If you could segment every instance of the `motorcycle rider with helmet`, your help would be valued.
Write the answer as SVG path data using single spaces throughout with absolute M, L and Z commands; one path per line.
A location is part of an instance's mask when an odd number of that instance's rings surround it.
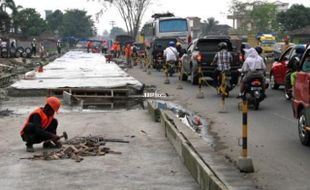
M 263 83 L 264 85 L 264 78 L 265 80 L 264 74 L 266 70 L 266 66 L 264 60 L 259 54 L 261 48 L 257 48 L 257 50 L 254 48 L 250 48 L 249 50 L 245 50 L 246 54 L 246 58 L 242 66 L 241 71 L 241 72 L 245 73 L 245 75 L 241 81 L 240 86 L 240 91 L 238 96 L 236 97 L 238 98 L 242 97 L 244 93 L 245 89 L 245 84 L 254 78 L 260 79 Z M 263 88 L 264 90 L 264 86 L 263 84 Z
M 169 63 L 174 65 L 178 59 L 178 56 L 179 54 L 176 48 L 175 47 L 175 43 L 174 41 L 170 41 L 167 48 L 164 51 L 164 56 L 166 59 L 166 63 L 168 63 L 169 65 Z
M 212 65 L 216 64 L 217 66 L 217 67 L 214 73 L 214 79 L 213 77 L 214 85 L 215 87 L 219 87 L 219 77 L 221 72 L 230 71 L 232 62 L 233 62 L 233 58 L 230 52 L 228 52 L 228 46 L 226 42 L 221 42 L 218 44 L 219 52 L 217 52 L 211 64 Z

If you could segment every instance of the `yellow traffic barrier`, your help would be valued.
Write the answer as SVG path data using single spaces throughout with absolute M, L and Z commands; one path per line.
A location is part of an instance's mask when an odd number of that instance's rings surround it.
M 198 93 L 196 97 L 196 98 L 201 99 L 205 98 L 204 97 L 204 94 L 202 90 L 202 68 L 200 62 L 198 65 L 198 85 L 199 83 L 198 87 L 199 87 Z M 194 77 L 193 75 L 192 77 Z
M 248 103 L 246 97 L 243 97 L 242 104 L 242 145 L 241 143 L 242 147 L 241 156 L 239 157 L 238 162 L 237 164 L 241 172 L 245 172 L 249 173 L 254 172 L 254 168 L 252 160 L 249 156 L 248 158 L 248 121 L 247 117 L 248 113 Z
M 221 111 L 220 109 L 219 113 L 227 113 L 225 104 L 225 100 L 228 95 L 228 92 L 226 90 L 227 86 L 225 82 L 226 80 L 226 76 L 224 72 L 221 72 L 221 83 L 219 87 L 218 91 L 221 96 Z
M 178 67 L 179 81 L 177 88 L 178 89 L 183 89 L 183 87 L 181 83 L 182 81 L 182 63 L 180 60 L 178 63 Z
M 168 66 L 169 68 L 168 64 L 170 63 L 166 62 L 164 68 L 165 66 L 164 71 L 165 75 L 165 79 L 164 84 L 170 84 L 170 81 L 168 77 Z

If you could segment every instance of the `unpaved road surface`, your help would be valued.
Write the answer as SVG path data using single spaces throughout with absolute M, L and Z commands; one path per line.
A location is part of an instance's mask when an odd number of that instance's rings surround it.
M 106 138 L 129 140 L 130 144 L 118 143 L 107 143 L 106 146 L 123 154 L 107 154 L 101 157 L 85 157 L 82 162 L 77 163 L 73 160 L 57 160 L 53 161 L 35 160 L 22 160 L 19 158 L 30 157 L 34 154 L 25 152 L 25 146 L 19 135 L 19 131 L 27 116 L 30 110 L 44 104 L 44 98 L 10 98 L 10 102 L 3 102 L 2 108 L 9 107 L 14 113 L 5 117 L 0 117 L 0 131 L 1 135 L 0 142 L 0 190 L 13 190 L 17 189 L 30 190 L 54 189 L 89 190 L 115 189 L 120 190 L 170 189 L 181 190 L 198 190 L 199 187 L 183 164 L 178 155 L 165 137 L 164 132 L 159 124 L 152 121 L 146 110 L 122 110 L 110 112 L 98 112 L 74 111 L 61 109 L 60 114 L 56 115 L 59 122 L 58 132 L 66 131 L 70 137 L 80 136 L 97 135 L 103 136 Z M 42 144 L 34 146 L 36 153 L 42 153 Z

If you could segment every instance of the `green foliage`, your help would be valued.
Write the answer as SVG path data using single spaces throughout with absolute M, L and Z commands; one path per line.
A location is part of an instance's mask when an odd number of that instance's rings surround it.
M 110 32 L 110 38 L 112 39 L 116 39 L 114 38 L 118 35 L 128 34 L 124 31 L 125 30 L 119 27 L 113 27 Z
M 0 14 L 0 32 L 9 32 L 10 28 L 11 22 L 9 15 L 5 12 L 4 13 L 1 9 Z
M 51 14 L 46 17 L 46 21 L 48 25 L 49 30 L 54 31 L 52 32 L 59 31 L 63 23 L 63 15 L 62 11 L 58 10 L 55 11 Z
M 238 18 L 242 18 L 241 24 L 239 27 L 240 32 L 244 34 L 247 34 L 251 29 L 253 33 L 261 32 L 277 32 L 279 28 L 279 27 L 278 23 L 276 19 L 277 12 L 277 8 L 275 4 L 262 1 L 247 2 L 245 3 L 238 0 L 232 0 L 232 4 L 229 11 L 233 14 Z M 251 24 L 252 28 L 247 27 Z
M 88 37 L 93 36 L 94 32 L 95 32 L 94 23 L 90 16 L 86 15 L 87 12 L 85 11 L 75 9 L 73 10 L 67 10 L 63 16 L 63 19 L 62 26 L 59 28 L 61 36 L 67 36 L 84 37 Z
M 47 27 L 47 25 L 44 20 L 40 17 L 40 15 L 36 10 L 31 8 L 27 8 L 22 10 L 16 14 L 16 23 L 24 36 L 28 37 L 33 36 L 37 36 L 46 31 Z
M 214 17 L 210 17 L 208 18 L 206 19 L 208 20 L 204 20 L 203 25 L 203 35 L 206 35 L 213 31 L 214 29 L 219 23 Z
M 290 6 L 292 7 L 285 12 L 282 12 L 277 15 L 277 21 L 281 24 L 283 31 L 290 31 L 302 28 L 308 25 L 310 25 L 310 8 L 302 5 L 298 5 L 296 4 L 292 6 Z
M 265 3 L 263 4 L 254 6 L 252 11 L 250 13 L 250 18 L 252 18 L 255 24 L 256 30 L 256 31 L 260 32 L 271 33 L 269 32 L 274 32 L 278 30 L 278 24 L 276 20 L 277 8 L 275 7 L 277 6 L 272 3 Z

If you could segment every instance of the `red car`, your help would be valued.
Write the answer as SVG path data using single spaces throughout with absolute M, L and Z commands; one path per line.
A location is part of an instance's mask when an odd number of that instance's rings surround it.
M 280 58 L 276 58 L 275 61 L 272 66 L 270 73 L 270 85 L 272 89 L 278 89 L 280 85 L 285 85 L 285 77 L 287 70 L 287 65 L 290 59 L 291 58 L 295 55 L 294 50 L 293 52 L 295 46 L 291 46 L 282 54 L 281 54 Z
M 310 47 L 308 47 L 300 61 L 299 66 L 299 72 L 297 72 L 296 76 L 296 80 L 294 89 L 294 93 L 293 108 L 294 115 L 298 120 L 298 130 L 300 139 L 302 144 L 309 146 L 310 144 Z

